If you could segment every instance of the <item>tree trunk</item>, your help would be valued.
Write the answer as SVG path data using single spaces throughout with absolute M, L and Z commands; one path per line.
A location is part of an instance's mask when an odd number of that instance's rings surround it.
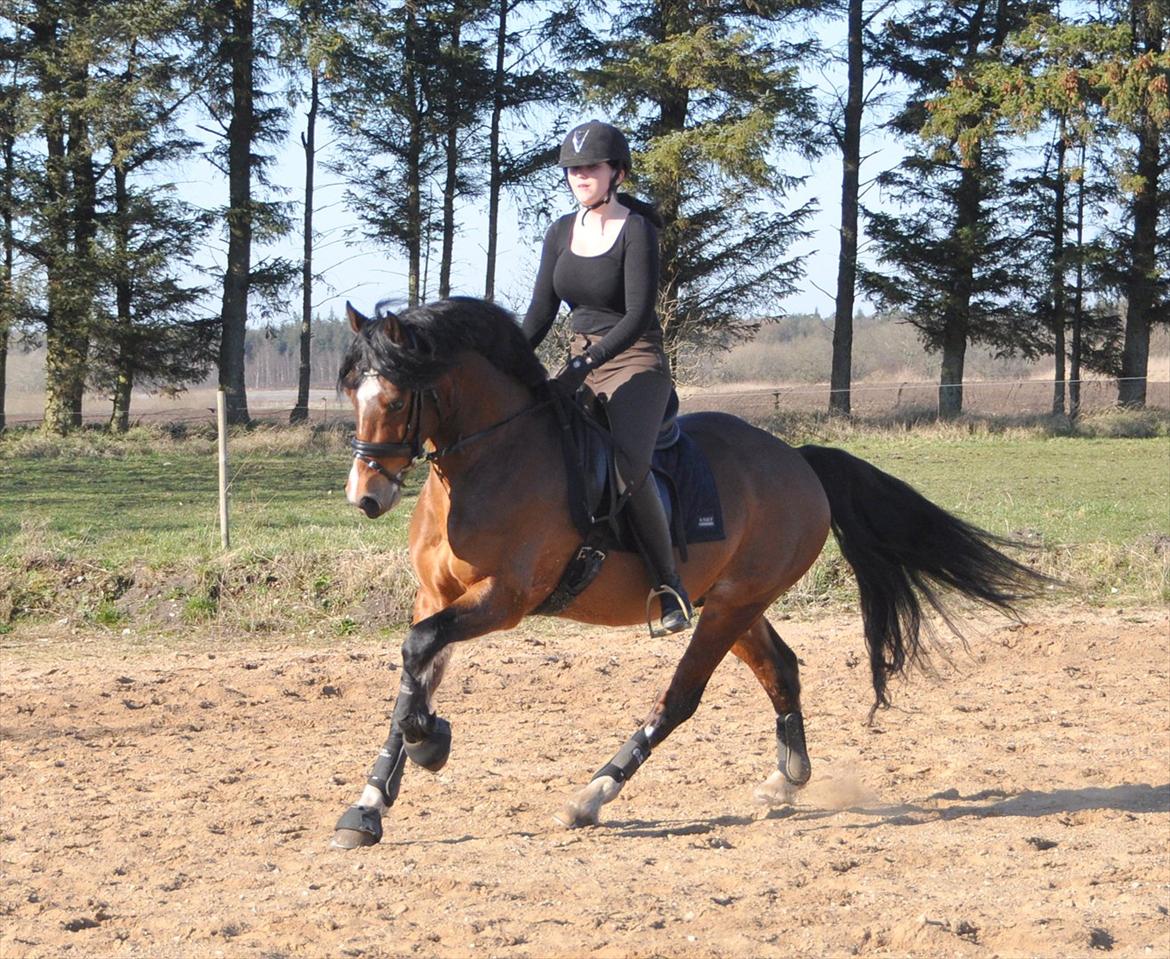
M 79 207 L 74 191 L 73 178 L 79 168 L 76 153 L 67 143 L 67 129 L 71 125 L 66 113 L 70 90 L 49 74 L 40 78 L 45 111 L 41 119 L 45 137 L 45 172 L 48 194 L 46 252 L 43 260 L 46 276 L 46 338 L 44 430 L 60 434 L 68 432 L 81 418 L 79 382 L 83 388 L 88 331 L 84 313 L 78 311 L 77 287 L 82 282 L 74 244 L 79 233 L 74 228 Z M 33 24 L 34 42 L 39 49 L 50 50 L 56 45 L 59 23 L 52 18 Z
M 1066 352 L 1065 281 L 1065 251 L 1064 246 L 1066 187 L 1065 173 L 1066 161 L 1065 120 L 1063 114 L 1060 119 L 1056 146 L 1057 162 L 1054 186 L 1054 230 L 1052 254 L 1051 290 L 1052 326 L 1054 337 L 1054 356 L 1055 362 L 1053 403 L 1052 412 L 1055 417 L 1065 413 L 1065 356 Z
M 0 215 L 3 225 L 3 247 L 4 269 L 0 294 L 0 433 L 6 428 L 6 371 L 10 334 L 15 321 L 16 303 L 14 276 L 15 239 L 14 230 L 14 195 L 15 169 L 14 160 L 15 128 L 16 80 L 14 75 L 12 95 L 5 100 L 3 115 L 0 121 L 3 125 L 0 135 L 0 149 L 3 155 L 3 201 L 0 205 Z
M 408 284 L 408 306 L 417 306 L 421 301 L 421 288 L 422 202 L 421 198 L 423 137 L 421 95 L 418 76 L 415 69 L 417 16 L 416 0 L 409 0 L 405 5 L 404 48 L 404 81 L 409 107 L 408 149 L 406 161 Z
M 90 342 L 90 327 L 94 316 L 96 297 L 94 269 L 94 249 L 97 231 L 97 181 L 87 116 L 82 114 L 89 88 L 88 65 L 79 68 L 74 77 L 74 105 L 69 112 L 69 140 L 67 149 L 74 201 L 73 212 L 73 259 L 68 294 L 80 333 L 74 348 L 78 360 L 68 379 L 70 427 L 79 428 L 82 424 L 82 410 L 87 371 Z
M 841 146 L 842 154 L 841 220 L 829 406 L 830 411 L 848 415 L 851 410 L 851 366 L 857 258 L 860 150 L 860 138 L 864 76 L 862 0 L 848 0 L 848 89 Z
M 299 343 L 298 389 L 296 403 L 290 414 L 290 423 L 299 423 L 307 421 L 311 372 L 313 275 L 312 269 L 313 249 L 313 221 L 315 154 L 315 127 L 319 104 L 319 71 L 315 65 L 311 70 L 309 107 L 305 131 L 301 139 L 305 157 L 305 170 L 302 279 L 302 312 Z
M 1125 407 L 1143 407 L 1146 402 L 1150 330 L 1155 317 L 1156 291 L 1156 251 L 1160 194 L 1159 176 L 1162 170 L 1160 130 L 1146 106 L 1142 106 L 1136 122 L 1137 145 L 1136 176 L 1137 186 L 1132 203 L 1133 228 L 1126 286 L 1127 309 L 1118 403 Z M 1130 10 L 1134 54 L 1149 57 L 1164 53 L 1167 22 L 1159 9 L 1163 4 L 1148 1 L 1131 3 Z
M 228 3 L 231 34 L 228 40 L 232 69 L 232 114 L 228 132 L 229 207 L 227 217 L 229 240 L 222 306 L 222 330 L 219 357 L 219 385 L 225 392 L 228 424 L 247 424 L 250 420 L 248 411 L 245 375 L 245 343 L 250 275 L 252 228 L 251 187 L 252 147 L 255 130 L 253 73 L 254 65 L 254 0 L 232 0 Z
M 117 348 L 116 373 L 109 428 L 111 432 L 124 432 L 128 431 L 130 402 L 134 377 L 132 329 L 132 295 L 130 277 L 126 272 L 129 241 L 127 224 L 129 219 L 127 180 L 125 168 L 117 164 L 114 169 L 115 197 L 115 242 L 118 272 L 115 281 L 116 333 Z
M 489 142 L 489 171 L 488 228 L 485 280 L 485 299 L 493 300 L 495 296 L 495 278 L 498 244 L 499 212 L 502 177 L 500 150 L 500 126 L 504 102 L 505 64 L 507 29 L 508 0 L 498 0 L 498 19 L 496 36 L 495 65 L 493 80 L 493 95 Z
M 62 294 L 67 266 L 69 239 L 68 219 L 65 208 L 68 186 L 66 167 L 64 126 L 58 107 L 48 102 L 43 120 L 46 150 L 45 172 L 49 199 L 47 206 L 47 238 L 44 265 L 46 273 L 46 340 L 44 430 L 61 434 L 69 430 L 71 421 L 66 380 L 73 364 L 68 352 L 75 342 L 69 306 Z M 55 84 L 46 84 L 46 92 L 61 93 Z
M 973 165 L 962 170 L 960 183 L 956 192 L 957 213 L 954 234 L 957 239 L 952 274 L 952 296 L 944 311 L 942 341 L 942 361 L 938 402 L 939 416 L 945 419 L 954 418 L 962 412 L 963 394 L 963 379 L 975 269 L 974 231 L 981 214 L 980 164 L 977 160 Z
M 1079 414 L 1081 398 L 1081 374 L 1084 274 L 1084 251 L 1083 247 L 1086 168 L 1086 144 L 1082 142 L 1080 150 L 1080 178 L 1078 183 L 1076 217 L 1076 246 L 1077 250 L 1076 273 L 1072 322 L 1072 340 L 1070 356 L 1069 383 L 1069 418 L 1075 420 Z
M 458 93 L 453 82 L 455 77 L 447 76 L 445 156 L 445 179 L 443 191 L 441 253 L 438 296 L 442 298 L 450 297 L 450 288 L 455 228 L 455 200 L 457 189 L 458 155 Z M 461 25 L 456 18 L 450 28 L 450 39 L 454 58 L 458 58 L 461 42 Z
M 9 321 L 5 318 L 0 320 L 0 433 L 6 429 L 6 406 L 5 402 L 6 392 L 6 369 L 8 353 L 9 337 Z M 7 292 L 11 292 L 10 267 L 7 273 Z
M 1136 170 L 1138 186 L 1132 201 L 1133 227 L 1126 291 L 1127 309 L 1118 402 L 1123 407 L 1144 407 L 1146 400 L 1150 329 L 1154 316 L 1156 272 L 1155 248 L 1156 244 L 1160 162 L 1159 151 L 1159 130 L 1147 113 L 1140 127 Z
M 941 419 L 952 419 L 961 414 L 963 403 L 963 382 L 967 337 L 965 323 L 957 316 L 948 319 L 942 346 L 940 384 L 938 396 L 938 412 Z

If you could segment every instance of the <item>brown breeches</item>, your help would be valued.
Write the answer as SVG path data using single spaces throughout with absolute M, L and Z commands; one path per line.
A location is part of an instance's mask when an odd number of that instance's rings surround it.
M 626 350 L 589 374 L 586 384 L 596 395 L 604 399 L 616 447 L 617 467 L 621 484 L 625 487 L 638 484 L 649 470 L 652 455 L 672 389 L 668 363 L 661 344 L 648 340 L 639 340 Z M 572 344 L 572 355 L 580 355 L 593 342 L 587 335 L 575 334 Z

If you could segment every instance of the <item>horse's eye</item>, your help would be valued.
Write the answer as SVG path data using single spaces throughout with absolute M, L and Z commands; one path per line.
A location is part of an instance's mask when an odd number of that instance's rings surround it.
M 393 412 L 401 411 L 405 405 L 405 401 L 400 398 L 389 403 L 387 407 L 388 411 Z

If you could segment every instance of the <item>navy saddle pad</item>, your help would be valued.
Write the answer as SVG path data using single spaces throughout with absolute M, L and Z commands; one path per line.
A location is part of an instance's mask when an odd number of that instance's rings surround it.
M 725 536 L 718 490 L 706 456 L 686 431 L 689 416 L 677 417 L 677 396 L 670 403 L 652 460 L 651 470 L 672 531 L 672 538 L 676 546 L 721 540 Z M 583 536 L 595 525 L 609 520 L 613 502 L 613 446 L 608 432 L 593 418 L 581 414 L 573 417 L 567 441 L 573 445 L 573 459 L 580 466 L 579 470 L 570 469 L 570 497 L 575 522 Z M 637 551 L 625 523 L 610 523 L 617 528 L 618 548 Z

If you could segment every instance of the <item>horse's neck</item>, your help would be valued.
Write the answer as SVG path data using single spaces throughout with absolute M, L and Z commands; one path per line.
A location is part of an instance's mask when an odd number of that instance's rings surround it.
M 439 450 L 465 440 L 463 449 L 467 459 L 476 459 L 484 451 L 478 448 L 496 445 L 485 436 L 482 444 L 470 438 L 481 432 L 488 431 L 529 407 L 535 402 L 531 390 L 499 370 L 478 354 L 470 354 L 450 374 L 446 396 L 440 391 L 440 419 L 430 439 Z

